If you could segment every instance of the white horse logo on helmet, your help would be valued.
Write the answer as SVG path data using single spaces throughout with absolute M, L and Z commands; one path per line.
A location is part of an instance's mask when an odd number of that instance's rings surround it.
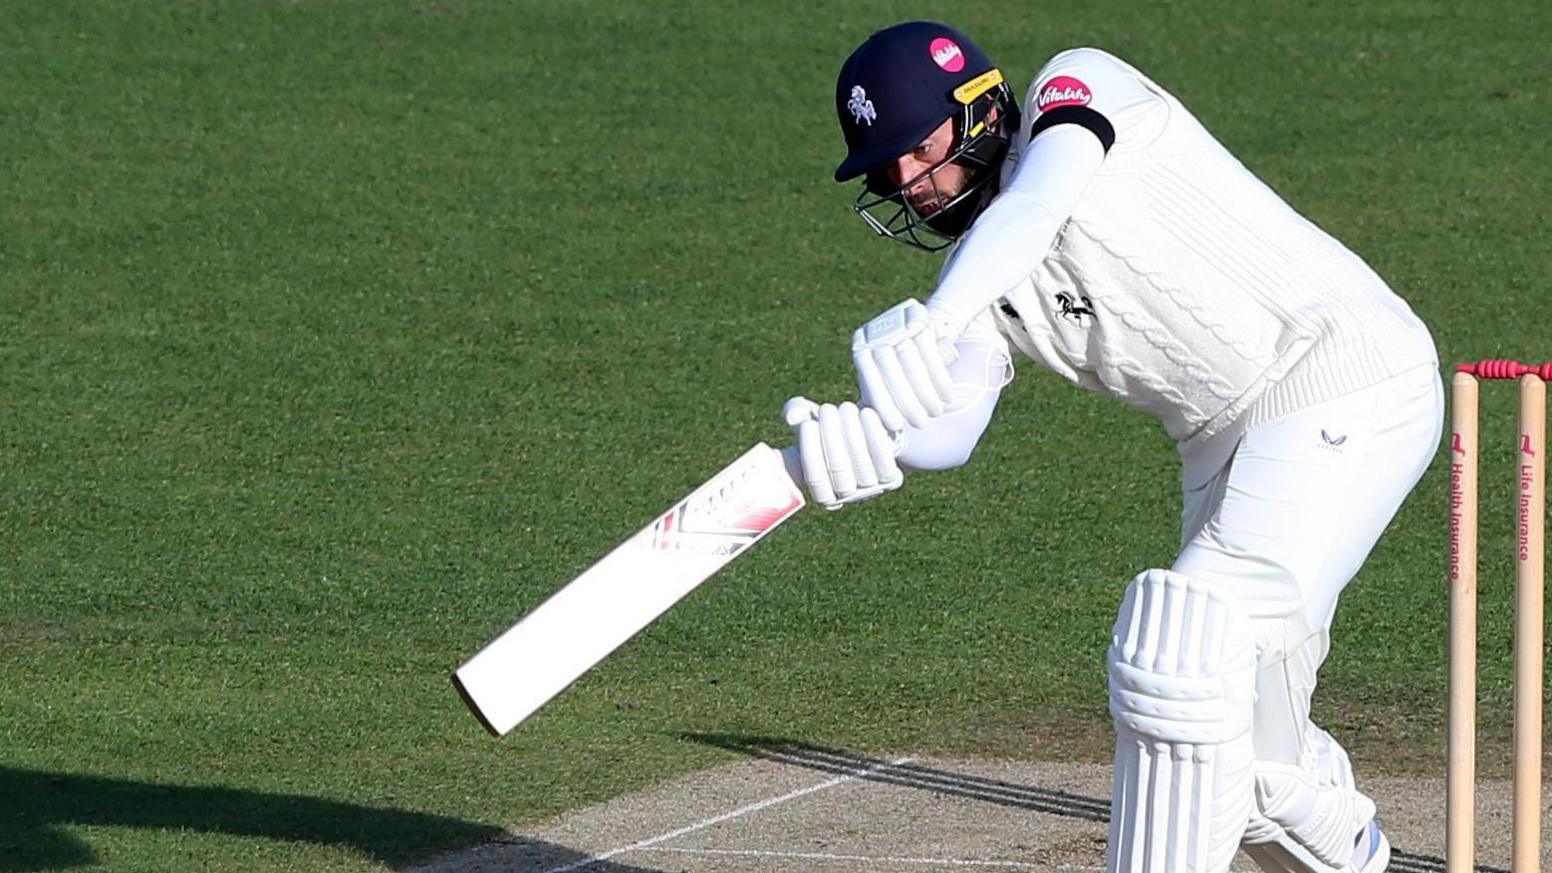
M 847 104 L 848 110 L 853 114 L 855 123 L 861 124 L 866 123 L 869 127 L 877 117 L 873 102 L 867 98 L 865 90 L 860 86 L 853 86 L 850 93 L 850 99 Z

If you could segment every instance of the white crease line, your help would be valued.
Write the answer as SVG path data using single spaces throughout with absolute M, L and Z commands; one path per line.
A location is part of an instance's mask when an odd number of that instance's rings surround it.
M 589 857 L 583 860 L 550 869 L 544 873 L 567 873 L 587 867 L 623 853 L 644 849 L 677 837 L 794 799 L 872 774 L 882 770 L 903 765 L 915 761 L 916 757 L 905 757 L 890 762 L 852 770 L 845 774 L 820 783 L 779 796 L 756 802 L 726 813 L 644 840 Z
M 644 847 L 639 851 L 693 855 L 715 855 L 761 857 L 797 860 L 828 861 L 856 861 L 876 863 L 914 864 L 1028 870 L 1047 870 L 1065 873 L 1102 873 L 1106 868 L 1102 866 L 1041 864 L 1008 860 L 993 860 L 902 857 L 825 853 L 778 852 L 772 851 L 666 847 Z M 1254 868 L 1230 873 L 1261 873 Z
M 697 855 L 717 855 L 763 857 L 798 860 L 827 861 L 861 861 L 875 863 L 917 864 L 930 865 L 1034 870 L 1087 871 L 1098 871 L 1104 868 L 1081 866 L 1062 866 L 1013 861 L 877 856 L 847 854 L 787 852 L 752 850 L 707 849 L 665 847 L 645 847 L 640 851 Z

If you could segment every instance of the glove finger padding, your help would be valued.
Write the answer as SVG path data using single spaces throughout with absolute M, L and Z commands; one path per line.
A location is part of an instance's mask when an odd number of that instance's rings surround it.
M 871 457 L 870 448 L 861 418 L 860 410 L 855 403 L 848 402 L 838 405 L 838 411 L 845 433 L 845 447 L 848 453 L 857 491 L 872 488 L 878 484 L 878 478 L 874 463 Z
M 897 442 L 886 429 L 877 413 L 871 409 L 863 409 L 860 414 L 860 423 L 874 470 L 877 485 L 884 490 L 892 490 L 899 487 L 903 482 L 903 476 L 896 459 L 898 448 Z
M 927 418 L 937 417 L 943 414 L 944 408 L 943 398 L 930 373 L 929 367 L 917 344 L 917 339 L 897 346 L 892 352 L 899 362 L 902 374 L 907 382 L 909 392 L 916 400 Z M 918 423 L 913 420 L 912 424 L 918 427 L 924 426 L 926 422 Z
M 940 336 L 929 309 L 911 298 L 889 309 L 853 333 L 852 348 L 864 405 L 876 409 L 887 429 L 898 433 L 907 424 L 919 428 L 946 412 L 954 397 L 954 384 L 947 367 L 956 354 L 951 337 Z
M 816 419 L 810 418 L 794 425 L 804 476 L 804 481 L 813 500 L 829 509 L 838 508 L 838 503 L 828 475 L 820 426 Z
M 818 422 L 823 444 L 828 476 L 836 498 L 843 501 L 855 494 L 858 489 L 854 461 L 848 443 L 848 435 L 839 409 L 834 404 L 824 404 L 819 407 Z
M 954 382 L 948 371 L 948 366 L 956 357 L 953 344 L 939 335 L 934 327 L 929 324 L 929 328 L 916 335 L 917 352 L 924 363 L 930 382 L 945 405 L 951 404 L 954 393 Z
M 876 365 L 882 381 L 881 393 L 890 398 L 904 420 L 912 426 L 918 428 L 926 426 L 930 418 L 928 411 L 922 404 L 895 348 L 880 348 L 870 353 Z
M 904 414 L 894 400 L 873 353 L 864 347 L 866 342 L 863 330 L 859 329 L 854 335 L 854 364 L 858 375 L 859 389 L 863 405 L 877 411 L 887 429 L 893 432 L 903 430 L 907 422 Z
M 878 414 L 870 409 L 861 409 L 854 403 L 818 404 L 801 397 L 794 397 L 785 404 L 783 413 L 797 440 L 797 459 L 801 466 L 800 477 L 815 502 L 832 511 L 850 503 L 863 501 L 899 487 L 904 479 L 895 460 L 896 440 L 884 426 Z

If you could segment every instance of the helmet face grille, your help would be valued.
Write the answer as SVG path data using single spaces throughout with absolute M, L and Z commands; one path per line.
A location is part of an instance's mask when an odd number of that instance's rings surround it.
M 940 251 L 957 241 L 997 192 L 1001 164 L 1007 152 L 1012 132 L 1018 129 L 1018 114 L 1010 90 L 1002 84 L 968 104 L 954 119 L 954 144 L 947 158 L 915 177 L 897 185 L 888 180 L 887 167 L 875 167 L 863 177 L 862 187 L 853 204 L 854 210 L 877 234 L 926 251 Z M 966 183 L 962 189 L 945 196 L 938 185 L 939 173 L 952 164 L 966 170 Z M 905 192 L 920 189 L 924 185 L 931 185 L 933 209 L 925 213 L 912 204 Z

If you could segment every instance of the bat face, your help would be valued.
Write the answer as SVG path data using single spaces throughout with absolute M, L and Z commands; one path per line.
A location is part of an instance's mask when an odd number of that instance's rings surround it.
M 761 442 L 572 581 L 458 668 L 452 679 L 466 703 L 491 734 L 503 735 L 805 504 L 803 497 L 780 453 Z
M 757 540 L 765 533 L 802 507 L 803 497 L 789 477 L 770 475 L 768 464 L 744 463 L 746 455 L 666 512 L 637 536 L 650 536 L 652 548 L 731 558 Z

